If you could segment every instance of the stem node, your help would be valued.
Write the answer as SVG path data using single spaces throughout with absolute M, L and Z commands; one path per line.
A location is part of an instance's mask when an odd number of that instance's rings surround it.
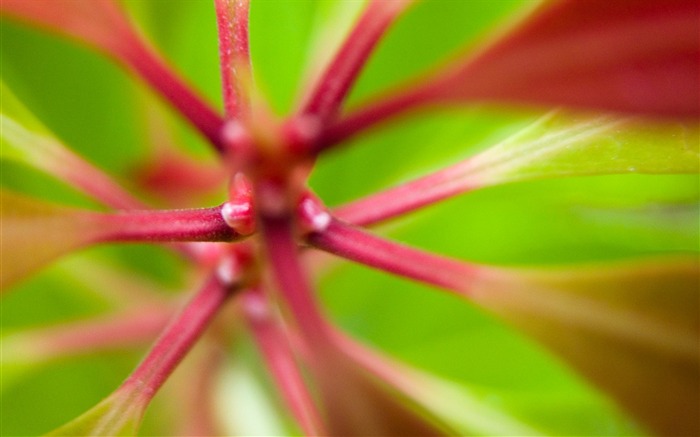
M 298 225 L 301 232 L 305 235 L 312 233 L 319 233 L 323 232 L 330 226 L 332 219 L 330 214 L 318 198 L 310 193 L 305 193 L 298 205 L 297 212 Z

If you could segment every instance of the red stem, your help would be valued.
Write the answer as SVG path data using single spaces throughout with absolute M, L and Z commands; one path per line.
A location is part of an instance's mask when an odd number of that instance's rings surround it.
M 30 354 L 32 358 L 49 359 L 108 349 L 122 348 L 136 346 L 152 341 L 166 324 L 172 313 L 164 307 L 155 307 L 151 306 L 107 317 L 86 320 L 20 333 L 16 338 L 24 345 L 30 348 Z
M 326 344 L 328 340 L 328 330 L 323 317 L 316 303 L 314 293 L 300 262 L 297 244 L 293 237 L 291 220 L 288 216 L 276 217 L 263 216 L 262 221 L 263 241 L 271 267 L 281 293 L 305 339 L 320 345 Z
M 259 290 L 251 290 L 243 296 L 243 302 L 246 318 L 267 365 L 268 369 L 275 379 L 278 388 L 284 398 L 286 403 L 305 435 L 325 435 L 321 423 L 320 416 L 300 372 L 287 337 L 272 313 L 264 296 Z
M 115 209 L 125 210 L 140 209 L 145 208 L 145 204 L 140 201 L 126 191 L 105 173 L 82 160 L 79 170 L 73 172 L 65 171 L 64 178 L 68 181 L 81 189 L 86 193 L 105 205 Z
M 335 211 L 335 215 L 345 221 L 358 226 L 369 226 L 413 211 L 425 206 L 433 204 L 450 197 L 477 188 L 478 184 L 466 177 L 471 167 L 471 160 L 468 159 L 457 164 L 389 189 L 360 199 L 339 207 Z
M 324 232 L 310 234 L 307 238 L 310 244 L 322 250 L 362 264 L 394 274 L 460 293 L 468 293 L 478 271 L 477 268 L 463 262 L 423 251 L 380 238 L 334 219 Z
M 250 70 L 249 37 L 249 0 L 215 0 L 219 38 L 219 49 L 224 101 L 227 118 L 242 119 L 248 111 L 249 105 L 248 97 L 245 92 L 246 82 L 250 80 L 249 74 Z
M 385 94 L 376 98 L 371 102 L 359 108 L 328 125 L 322 132 L 313 147 L 313 152 L 317 154 L 362 132 L 401 113 L 410 111 L 415 108 L 433 102 L 435 94 L 439 89 L 439 83 L 417 81 L 393 92 Z
M 90 216 L 103 225 L 104 231 L 98 237 L 99 242 L 146 242 L 209 241 L 233 241 L 243 237 L 227 224 L 221 214 L 222 206 L 212 208 L 154 211 L 127 211 L 110 214 L 94 214 Z
M 210 323 L 226 301 L 232 294 L 232 287 L 222 283 L 213 275 L 203 287 L 165 329 L 144 360 L 135 370 L 122 385 L 121 390 L 134 390 L 145 404 L 149 402 L 176 367 L 204 332 Z
M 132 24 L 116 0 L 3 0 L 0 12 L 59 32 L 95 46 L 123 63 L 176 107 L 218 149 L 222 151 L 220 133 L 223 122 L 222 118 L 189 87 L 141 36 Z
M 124 48 L 121 58 L 129 67 L 167 100 L 206 137 L 217 150 L 222 151 L 223 147 L 221 136 L 221 132 L 224 122 L 223 118 L 193 91 L 155 51 L 148 46 L 133 33 L 130 37 L 133 41 Z
M 376 46 L 389 27 L 399 15 L 411 2 L 410 0 L 372 0 L 367 7 L 351 32 L 309 95 L 306 101 L 299 112 L 303 116 L 314 116 L 323 120 L 330 119 L 335 116 L 356 79 Z

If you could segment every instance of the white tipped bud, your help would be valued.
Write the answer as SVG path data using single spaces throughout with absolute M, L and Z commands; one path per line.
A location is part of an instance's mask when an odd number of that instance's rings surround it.
M 304 231 L 310 233 L 315 232 L 317 233 L 325 231 L 331 223 L 332 219 L 331 215 L 325 209 L 317 199 L 311 196 L 305 196 L 300 203 L 298 211 L 299 212 L 300 222 Z
M 237 203 L 227 202 L 222 206 L 221 213 L 222 217 L 224 220 L 230 227 L 235 228 L 238 224 L 241 219 L 246 217 L 250 215 L 253 206 L 248 203 Z
M 241 235 L 248 235 L 254 233 L 254 216 L 252 203 L 248 201 L 243 201 L 241 202 L 226 202 L 221 209 L 221 215 L 223 219 L 227 224 L 229 226 Z
M 313 217 L 312 222 L 313 227 L 316 232 L 321 232 L 327 229 L 331 222 L 331 215 L 324 211 Z

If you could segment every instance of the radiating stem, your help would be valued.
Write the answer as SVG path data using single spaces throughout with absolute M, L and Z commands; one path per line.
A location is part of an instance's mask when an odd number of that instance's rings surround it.
M 469 159 L 455 165 L 445 168 L 433 173 L 386 190 L 368 196 L 339 207 L 335 209 L 334 214 L 341 219 L 358 226 L 369 226 L 413 211 L 475 188 L 479 186 L 476 182 L 466 177 L 471 163 Z
M 276 382 L 277 386 L 289 408 L 305 435 L 313 436 L 318 435 L 327 435 L 323 431 L 320 416 L 301 374 L 289 343 L 280 323 L 276 319 L 263 294 L 258 290 L 252 290 L 243 295 L 243 304 L 246 318 L 269 370 Z
M 0 5 L 0 13 L 54 30 L 92 45 L 118 60 L 159 93 L 177 109 L 218 149 L 222 151 L 220 135 L 223 120 L 190 86 L 186 84 L 143 37 L 116 0 L 4 0 Z
M 380 238 L 334 219 L 324 232 L 310 234 L 307 238 L 310 244 L 320 249 L 380 270 L 464 294 L 469 292 L 470 286 L 478 273 L 478 268 L 463 262 L 423 251 Z
M 363 105 L 334 121 L 323 130 L 314 146 L 313 151 L 317 154 L 373 127 L 399 114 L 408 112 L 418 107 L 432 103 L 440 84 L 430 82 L 416 81 L 411 84 L 400 88 L 390 93 L 384 94 Z
M 2 133 L 3 140 L 10 144 L 10 149 L 20 149 L 22 154 L 35 166 L 55 176 L 96 199 L 100 202 L 115 209 L 144 209 L 143 204 L 131 195 L 102 170 L 94 166 L 53 137 L 29 129 L 9 116 L 0 113 L 0 129 Z
M 221 116 L 196 94 L 190 86 L 184 82 L 164 60 L 142 41 L 133 35 L 133 41 L 124 52 L 122 60 L 136 73 L 167 100 L 205 136 L 216 149 L 223 150 L 221 138 L 221 131 L 224 122 Z
M 224 284 L 217 277 L 212 276 L 203 287 L 165 329 L 148 354 L 142 362 L 121 386 L 119 390 L 134 390 L 141 402 L 147 404 L 204 332 L 233 291 L 231 284 Z
M 333 118 L 336 114 L 373 50 L 389 27 L 406 7 L 411 4 L 412 0 L 371 0 L 369 4 L 345 41 L 309 95 L 299 111 L 301 116 L 308 116 L 317 117 L 322 120 Z
M 104 350 L 140 346 L 153 340 L 166 324 L 172 313 L 165 307 L 156 307 L 152 306 L 137 309 L 106 317 L 101 317 L 22 332 L 3 338 L 3 350 L 10 359 L 14 359 L 15 351 L 19 360 L 41 361 Z
M 249 20 L 249 0 L 215 0 L 219 38 L 219 49 L 224 101 L 227 118 L 240 119 L 247 115 L 250 103 L 246 88 L 250 86 L 250 73 L 249 34 L 248 24 Z
M 328 341 L 328 332 L 326 324 L 320 312 L 311 286 L 301 264 L 297 244 L 293 237 L 291 218 L 286 216 L 276 217 L 263 216 L 262 221 L 263 241 L 272 270 L 283 298 L 294 318 L 305 339 L 322 345 Z
M 210 208 L 181 210 L 147 211 L 127 211 L 110 214 L 91 214 L 93 218 L 106 229 L 97 238 L 103 242 L 165 242 L 188 241 L 233 241 L 243 237 L 227 224 L 222 215 L 222 206 Z
M 110 177 L 95 167 L 83 161 L 84 165 L 77 171 L 66 171 L 63 176 L 65 180 L 82 190 L 100 202 L 114 209 L 145 209 L 145 204 L 127 192 Z

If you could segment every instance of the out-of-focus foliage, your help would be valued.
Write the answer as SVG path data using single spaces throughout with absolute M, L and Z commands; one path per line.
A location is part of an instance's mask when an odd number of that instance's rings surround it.
M 609 396 L 576 374 L 559 359 L 519 331 L 463 301 L 420 285 L 347 263 L 334 263 L 317 275 L 323 301 L 334 318 L 348 333 L 442 380 L 464 397 L 464 418 L 475 411 L 490 412 L 459 425 L 464 432 L 499 434 L 517 428 L 550 435 L 633 435 L 648 432 L 615 405 Z M 626 174 L 513 183 L 474 192 L 421 211 L 379 231 L 426 249 L 472 261 L 511 266 L 608 262 L 683 253 L 696 257 L 700 247 L 697 204 L 700 188 L 697 175 L 645 175 Z M 75 44 L 3 19 L 2 26 L 2 79 L 22 103 L 69 148 L 128 184 L 129 173 L 144 162 L 153 146 L 146 122 L 147 107 L 163 103 L 106 58 Z M 319 159 L 310 183 L 328 205 L 336 205 L 461 160 L 498 143 L 542 117 L 541 111 L 479 105 L 416 112 L 350 140 L 345 147 Z M 303 85 L 315 75 L 364 2 L 358 1 L 253 1 L 250 27 L 255 79 L 280 115 L 289 113 Z M 0 393 L 3 435 L 37 435 L 79 416 L 111 392 L 137 363 L 140 355 L 125 351 L 74 357 L 24 368 L 8 359 L 2 363 L 3 379 Z M 435 1 L 426 1 L 409 10 L 383 41 L 351 96 L 353 104 L 453 56 L 461 48 L 478 44 L 487 32 L 531 4 L 526 1 Z M 4 296 L 0 310 L 3 337 L 27 328 L 103 314 L 118 306 L 69 267 L 79 255 L 118 265 L 165 287 L 186 290 L 191 286 L 182 261 L 162 248 L 135 245 L 92 248 L 57 262 Z M 220 104 L 214 7 L 206 0 L 126 0 L 122 3 L 169 60 L 211 101 Z M 294 432 L 286 414 L 251 348 L 245 343 L 233 345 L 229 373 L 237 377 L 220 381 L 221 417 L 239 416 L 230 411 L 251 409 L 252 425 L 242 418 L 227 431 L 248 434 Z M 93 202 L 47 175 L 2 156 L 2 186 L 74 206 L 95 207 Z M 172 431 L 172 410 L 181 407 L 164 393 L 149 410 L 142 435 L 165 435 Z M 196 156 L 209 155 L 205 143 L 167 108 L 168 125 L 179 146 Z M 50 225 L 44 227 L 46 235 L 63 232 Z M 187 362 L 174 378 L 186 377 Z

